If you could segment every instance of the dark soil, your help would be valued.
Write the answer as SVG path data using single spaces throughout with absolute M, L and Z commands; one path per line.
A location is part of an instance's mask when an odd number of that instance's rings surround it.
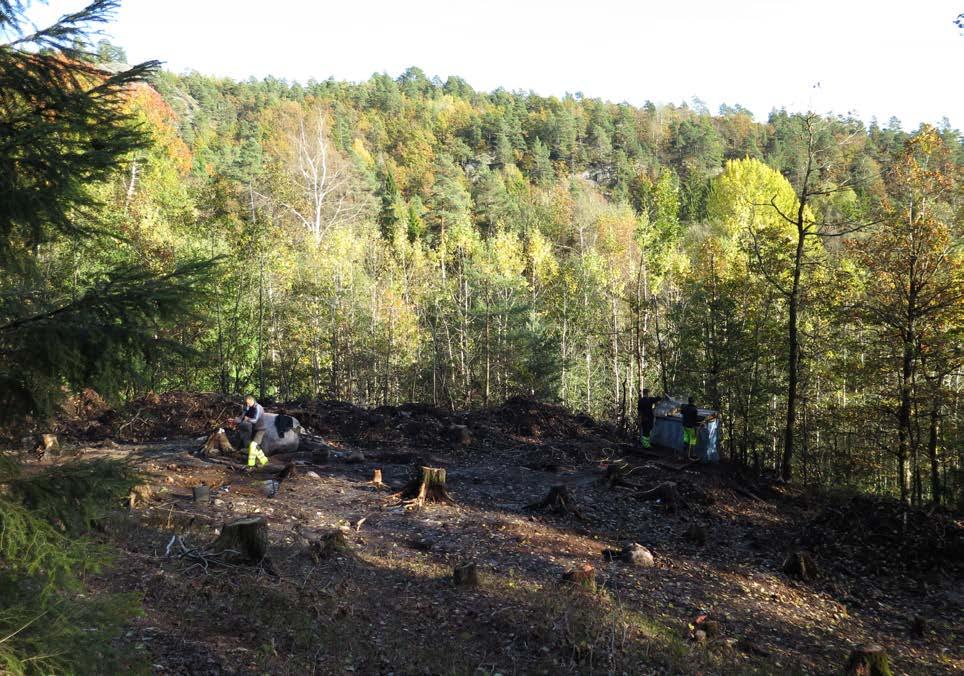
M 836 673 L 859 643 L 882 644 L 897 674 L 959 673 L 963 667 L 961 518 L 946 512 L 910 510 L 895 501 L 863 496 L 807 493 L 781 483 L 746 480 L 726 466 L 679 465 L 668 455 L 638 451 L 612 428 L 558 407 L 516 398 L 493 410 L 454 414 L 420 404 L 364 410 L 343 402 L 304 402 L 267 408 L 294 415 L 335 450 L 324 464 L 312 455 L 278 458 L 252 474 L 194 456 L 198 438 L 237 412 L 235 403 L 213 396 L 177 393 L 144 399 L 106 418 L 111 439 L 139 439 L 137 444 L 89 444 L 76 414 L 77 453 L 134 459 L 150 473 L 153 490 L 148 502 L 113 522 L 102 537 L 120 550 L 117 568 L 97 580 L 98 588 L 141 593 L 146 612 L 122 639 L 160 674 L 349 673 L 379 674 L 576 673 Z M 214 541 L 221 524 L 251 514 L 266 517 L 269 529 L 269 557 L 258 566 L 229 564 L 189 554 Z M 370 483 L 375 467 L 397 492 L 422 464 L 447 469 L 447 487 L 455 503 L 408 509 L 399 497 Z M 579 514 L 526 511 L 557 485 L 565 486 Z M 818 574 L 805 581 L 782 571 L 788 555 L 803 549 L 813 556 Z M 634 542 L 653 552 L 654 566 L 634 566 L 603 552 L 621 550 Z M 628 460 L 630 487 L 608 487 L 604 470 L 617 459 Z M 679 504 L 637 499 L 638 490 L 674 483 Z M 477 565 L 479 585 L 459 588 L 452 583 L 452 568 L 469 563 Z M 593 568 L 597 588 L 559 584 L 564 573 Z M 299 465 L 273 498 L 266 497 L 265 482 L 280 475 L 288 461 Z M 346 548 L 319 557 L 317 545 L 334 531 L 343 532 Z M 211 503 L 193 502 L 190 490 L 201 483 L 211 487 Z M 469 445 L 451 433 L 454 425 L 468 428 Z

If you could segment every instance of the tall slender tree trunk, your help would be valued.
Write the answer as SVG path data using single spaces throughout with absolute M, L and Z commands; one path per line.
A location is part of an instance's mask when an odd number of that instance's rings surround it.
M 483 406 L 488 407 L 490 398 L 491 355 L 490 338 L 490 326 L 491 322 L 490 307 L 491 296 L 487 291 L 486 296 L 486 305 L 484 319 L 484 381 Z
M 940 394 L 935 394 L 932 399 L 929 415 L 929 428 L 928 451 L 930 466 L 931 500 L 935 505 L 941 504 L 942 496 L 938 454 L 939 432 L 939 426 L 941 405 Z
M 663 390 L 664 394 L 668 394 L 669 392 L 666 361 L 664 347 L 659 321 L 659 307 L 657 298 L 653 295 L 654 313 L 654 324 L 657 341 L 657 347 L 660 365 L 660 371 Z
M 803 223 L 803 212 L 804 202 L 801 201 L 798 224 L 798 233 L 792 283 L 788 300 L 789 309 L 788 324 L 788 345 L 789 349 L 787 371 L 788 380 L 787 389 L 787 409 L 781 474 L 784 480 L 789 481 L 792 477 L 792 463 L 794 452 L 794 435 L 796 424 L 796 413 L 797 395 L 800 361 L 799 322 L 800 287 L 805 240 L 806 236 Z
M 613 289 L 611 302 L 612 336 L 611 342 L 612 350 L 613 386 L 613 409 L 619 410 L 621 380 L 619 370 L 619 351 L 618 328 L 618 309 L 615 289 Z

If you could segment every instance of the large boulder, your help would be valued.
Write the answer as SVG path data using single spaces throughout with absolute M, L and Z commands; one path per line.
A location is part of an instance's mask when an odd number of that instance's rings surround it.
M 298 419 L 285 415 L 265 412 L 264 416 L 266 427 L 264 439 L 261 445 L 266 455 L 297 452 L 299 444 L 301 425 Z M 240 448 L 245 449 L 250 441 L 252 432 L 250 424 L 242 424 L 239 429 L 242 443 Z

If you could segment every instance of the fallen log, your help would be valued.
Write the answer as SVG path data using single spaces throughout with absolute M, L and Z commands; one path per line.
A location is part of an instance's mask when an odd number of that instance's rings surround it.
M 330 453 L 340 450 L 326 442 L 323 438 L 317 435 L 302 432 L 299 438 L 298 452 L 307 452 L 327 458 Z
M 762 498 L 748 490 L 738 486 L 733 485 L 732 488 L 736 493 L 742 496 L 750 499 L 757 502 L 767 502 Z

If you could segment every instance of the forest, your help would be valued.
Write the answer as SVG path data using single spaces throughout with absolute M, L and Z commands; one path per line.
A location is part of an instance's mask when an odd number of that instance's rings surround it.
M 903 669 L 953 670 L 957 655 L 940 646 L 944 610 L 962 602 L 949 589 L 964 538 L 954 520 L 964 506 L 964 140 L 947 120 L 905 131 L 900 122 L 774 108 L 764 121 L 736 103 L 711 112 L 702 101 L 635 106 L 570 94 L 560 98 L 523 91 L 476 91 L 461 77 L 430 77 L 417 67 L 360 81 L 234 80 L 128 62 L 123 49 L 98 36 L 118 3 L 99 0 L 46 28 L 33 26 L 24 0 L 0 0 L 0 437 L 0 638 L 0 673 L 96 673 L 109 663 L 127 670 L 131 651 L 115 638 L 143 603 L 155 614 L 167 594 L 181 608 L 203 594 L 222 601 L 211 618 L 246 616 L 289 628 L 280 641 L 306 669 L 358 661 L 373 674 L 400 663 L 402 672 L 497 673 L 497 669 L 614 673 L 665 659 L 668 671 L 746 672 L 732 660 L 790 660 L 804 671 L 824 672 L 838 660 L 843 635 L 825 628 L 861 604 L 869 583 L 887 589 L 900 620 L 885 626 L 854 619 L 861 637 L 889 631 Z M 480 585 L 474 562 L 461 561 L 470 543 L 491 603 L 545 648 L 505 644 L 483 623 L 472 629 L 482 638 L 455 668 L 446 660 L 470 633 L 451 633 L 444 656 L 389 647 L 385 663 L 352 648 L 383 601 L 354 594 L 360 628 L 320 618 L 356 617 L 327 595 L 331 584 L 422 585 L 473 616 L 479 600 L 456 595 L 438 572 L 456 563 L 455 587 Z M 776 623 L 768 645 L 708 633 L 715 616 L 701 613 L 683 634 L 662 628 L 703 607 L 687 585 L 708 557 L 723 571 L 734 562 L 767 577 L 779 619 L 811 607 L 807 626 Z M 637 399 L 645 387 L 719 411 L 722 474 L 638 454 Z M 206 451 L 233 447 L 218 427 L 246 394 L 312 428 L 309 453 L 269 467 L 264 495 L 244 467 Z M 602 556 L 672 576 L 682 603 L 640 620 L 615 592 L 557 602 L 555 558 L 531 559 L 529 537 L 569 562 L 562 581 L 595 589 L 599 540 L 625 541 L 627 534 L 657 548 L 657 558 L 637 541 Z M 307 547 L 269 565 L 267 524 L 255 566 L 243 570 L 264 589 L 256 603 L 209 571 L 225 553 L 184 544 L 208 535 L 215 520 L 260 511 L 285 486 L 273 505 L 299 524 L 292 531 L 272 516 L 271 547 Z M 460 528 L 407 518 L 412 502 L 394 504 L 380 493 L 410 465 L 436 481 L 437 513 Z M 747 595 L 706 580 L 730 614 L 730 629 L 765 636 Z M 607 583 L 624 578 L 637 609 L 665 590 L 613 563 Z M 813 568 L 805 544 L 841 569 L 858 570 L 851 593 Z M 264 674 L 279 657 L 274 638 L 253 657 L 218 657 Z M 183 637 L 153 658 L 202 659 L 204 651 Z M 102 576 L 114 555 L 122 556 L 131 578 Z M 713 546 L 727 528 L 748 538 L 746 546 Z M 85 461 L 61 458 L 53 429 Z M 903 645 L 907 613 L 921 652 Z M 416 625 L 427 620 L 418 605 L 398 611 Z M 319 565 L 332 580 L 304 592 Z M 162 583 L 162 569 L 191 583 L 183 588 Z M 899 585 L 905 573 L 921 582 L 913 595 Z M 367 511 L 343 495 L 362 487 Z M 310 524 L 341 529 L 316 540 Z M 454 499 L 445 489 L 446 463 L 455 479 Z M 141 624 L 137 651 L 153 641 Z M 541 635 L 532 617 L 556 622 Z M 158 618 L 175 638 L 183 626 Z M 396 559 L 399 533 L 410 552 Z M 413 500 L 424 507 L 427 482 Z
M 430 79 L 414 66 L 397 78 L 378 73 L 365 82 L 235 81 L 159 71 L 127 91 L 124 113 L 150 135 L 151 144 L 129 153 L 88 189 L 101 235 L 45 244 L 37 250 L 54 295 L 84 293 L 107 267 L 137 263 L 160 275 L 199 258 L 218 258 L 213 293 L 190 314 L 172 317 L 157 328 L 173 349 L 126 354 L 104 387 L 122 397 L 172 389 L 257 394 L 263 399 L 329 398 L 370 406 L 420 400 L 452 409 L 485 407 L 522 393 L 633 427 L 640 389 L 690 396 L 722 413 L 725 458 L 813 485 L 852 487 L 924 502 L 961 500 L 962 362 L 961 136 L 946 124 L 904 132 L 897 120 L 867 126 L 859 120 L 774 110 L 763 124 L 737 104 L 712 114 L 700 103 L 635 107 L 571 95 L 561 99 L 524 92 L 476 92 L 460 78 Z M 124 54 L 105 42 L 98 51 L 108 69 Z

